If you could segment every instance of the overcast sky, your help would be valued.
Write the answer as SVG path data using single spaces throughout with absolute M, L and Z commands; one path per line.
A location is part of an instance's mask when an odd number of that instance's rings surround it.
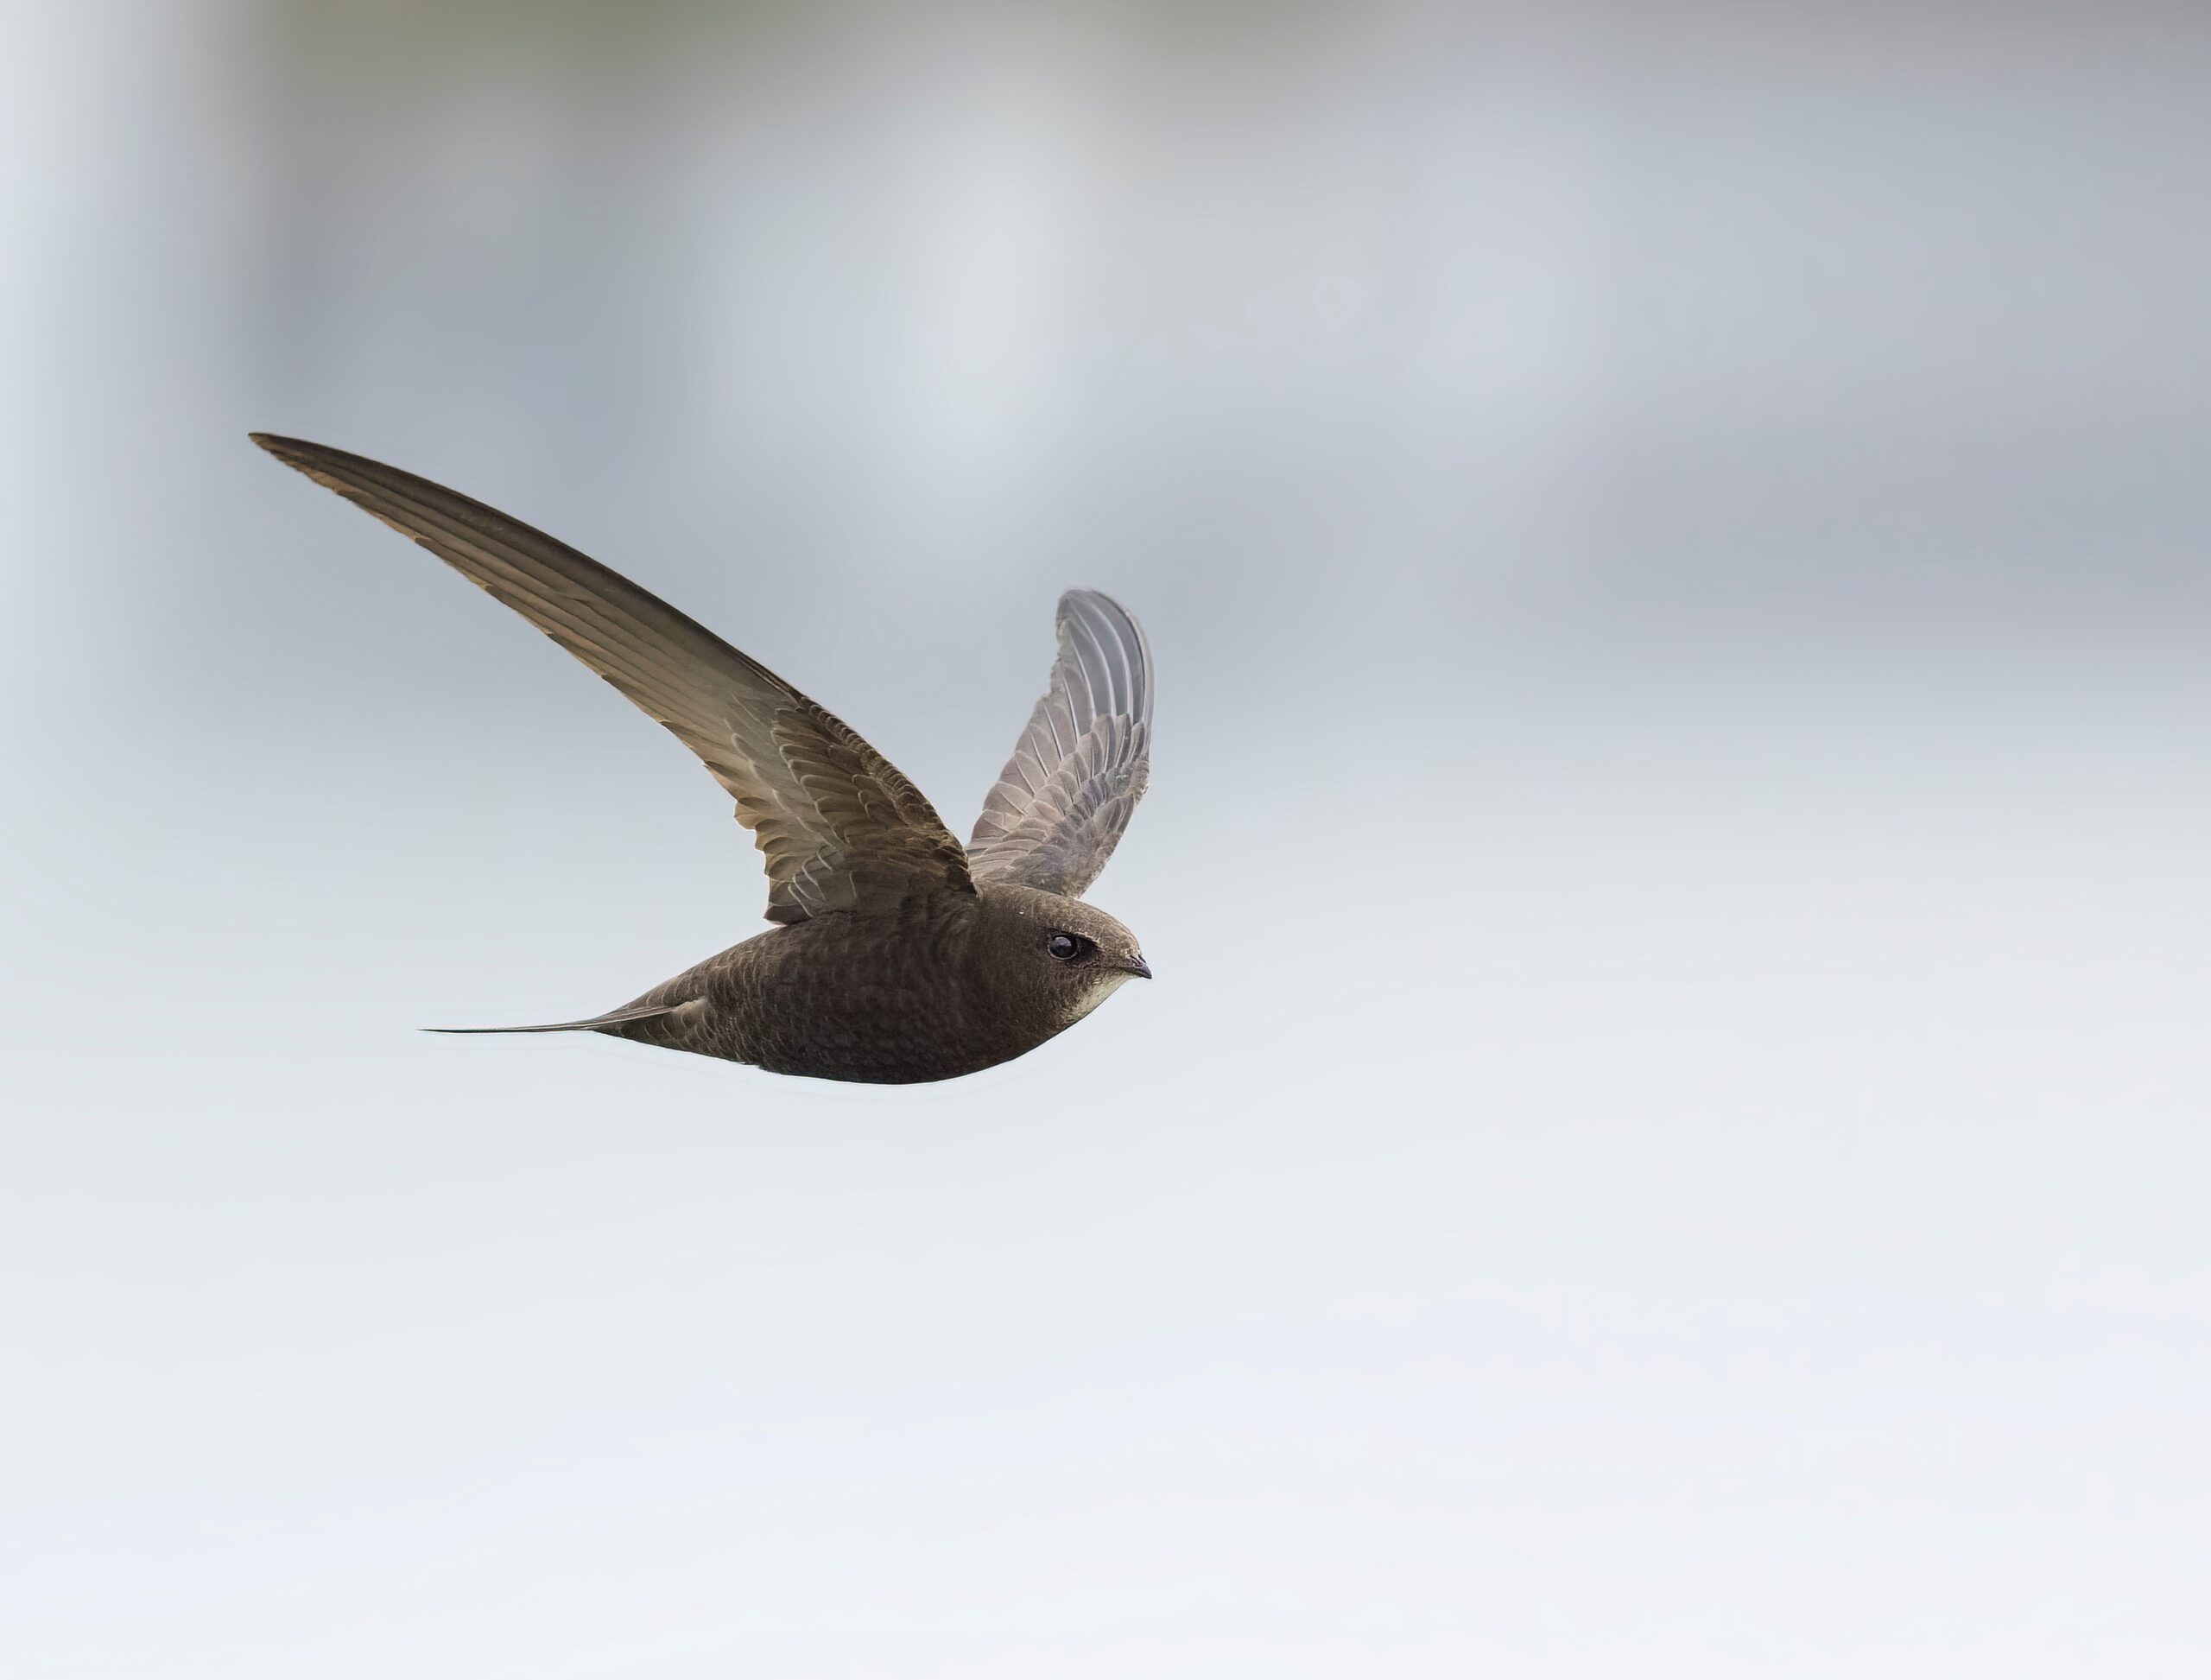
M 1023 1677 L 2193 1674 L 2211 1548 L 2211 478 L 2210 25 L 2195 7 L 550 7 L 98 3 L 0 7 L 0 553 L 5 1121 L 0 1134 L 0 1667 L 38 1676 Z M 418 1025 L 570 1018 L 611 1005 L 761 927 L 763 877 L 720 791 L 661 731 L 429 558 L 246 446 L 249 428 L 297 433 L 415 468 L 554 530 L 694 613 L 867 733 L 965 831 L 1045 679 L 1058 591 L 1107 588 L 1145 621 L 1161 670 L 1153 789 L 1093 898 L 1134 927 L 1159 974 L 1031 1057 L 963 1082 L 888 1093 L 795 1081 L 598 1039 L 441 1040 Z

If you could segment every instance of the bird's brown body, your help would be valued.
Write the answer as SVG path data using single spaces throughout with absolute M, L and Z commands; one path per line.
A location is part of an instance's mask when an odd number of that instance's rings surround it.
M 1125 828 L 1147 781 L 1153 668 L 1141 628 L 1119 605 L 1092 591 L 1069 591 L 1059 603 L 1059 656 L 1047 689 L 964 848 L 916 789 L 854 731 L 784 681 L 618 574 L 498 510 L 384 464 L 301 441 L 256 434 L 260 446 L 417 542 L 549 636 L 684 742 L 728 792 L 768 863 L 770 931 L 732 948 L 605 1015 L 549 1025 L 467 1031 L 595 1032 L 800 1075 L 883 1084 L 954 1078 L 1017 1057 L 1080 1020 L 1129 979 L 1150 974 L 1131 932 L 1080 899 Z
M 1028 888 L 985 886 L 972 898 L 916 894 L 886 910 L 836 913 L 755 936 L 652 989 L 627 1007 L 657 1012 L 599 1029 L 633 1041 L 756 1065 L 772 1072 L 870 1083 L 913 1083 L 953 1078 L 1017 1057 L 1073 1024 L 1139 968 L 1106 968 L 1092 985 L 1063 989 L 1036 973 L 1032 952 L 1043 925 L 1067 923 L 1066 904 Z

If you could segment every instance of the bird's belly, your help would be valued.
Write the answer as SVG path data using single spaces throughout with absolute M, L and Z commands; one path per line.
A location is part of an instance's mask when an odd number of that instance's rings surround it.
M 817 1008 L 801 1019 L 783 1018 L 753 1040 L 754 1054 L 744 1058 L 770 1072 L 846 1081 L 892 1084 L 924 1082 L 955 1077 L 997 1064 L 1033 1047 L 1034 1040 L 1017 1037 L 941 1006 L 916 1011 L 909 999 L 846 997 Z
M 752 1064 L 778 1074 L 857 1082 L 896 1084 L 932 1081 L 971 1073 L 1018 1056 L 1050 1034 L 1034 1032 L 972 992 L 956 963 L 932 959 L 934 953 L 878 946 L 863 955 L 850 949 L 810 949 L 791 939 L 773 962 L 739 962 L 712 978 L 704 991 L 707 1012 L 692 1042 L 677 1046 Z

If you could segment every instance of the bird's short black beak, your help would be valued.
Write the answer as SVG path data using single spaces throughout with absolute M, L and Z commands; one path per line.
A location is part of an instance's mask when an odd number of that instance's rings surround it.
M 1150 979 L 1152 976 L 1152 972 L 1144 960 L 1140 957 L 1131 958 L 1124 967 L 1126 972 L 1137 977 Z

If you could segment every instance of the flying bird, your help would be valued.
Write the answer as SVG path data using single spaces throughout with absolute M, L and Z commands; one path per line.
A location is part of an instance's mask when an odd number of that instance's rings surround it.
M 538 628 L 678 738 L 728 792 L 766 862 L 770 929 L 656 986 L 628 1005 L 586 1019 L 532 1026 L 448 1030 L 498 1032 L 592 1031 L 802 1076 L 891 1085 L 964 1075 L 1020 1056 L 1080 1021 L 1128 979 L 1151 975 L 1135 936 L 1120 922 L 1081 901 L 1124 831 L 1148 780 L 1154 666 L 1135 618 L 1106 594 L 1077 588 L 1060 598 L 1052 676 L 964 847 L 912 783 L 849 726 L 760 664 L 613 570 L 516 519 L 424 479 L 363 457 L 295 439 L 255 433 L 253 442 L 419 543 Z

